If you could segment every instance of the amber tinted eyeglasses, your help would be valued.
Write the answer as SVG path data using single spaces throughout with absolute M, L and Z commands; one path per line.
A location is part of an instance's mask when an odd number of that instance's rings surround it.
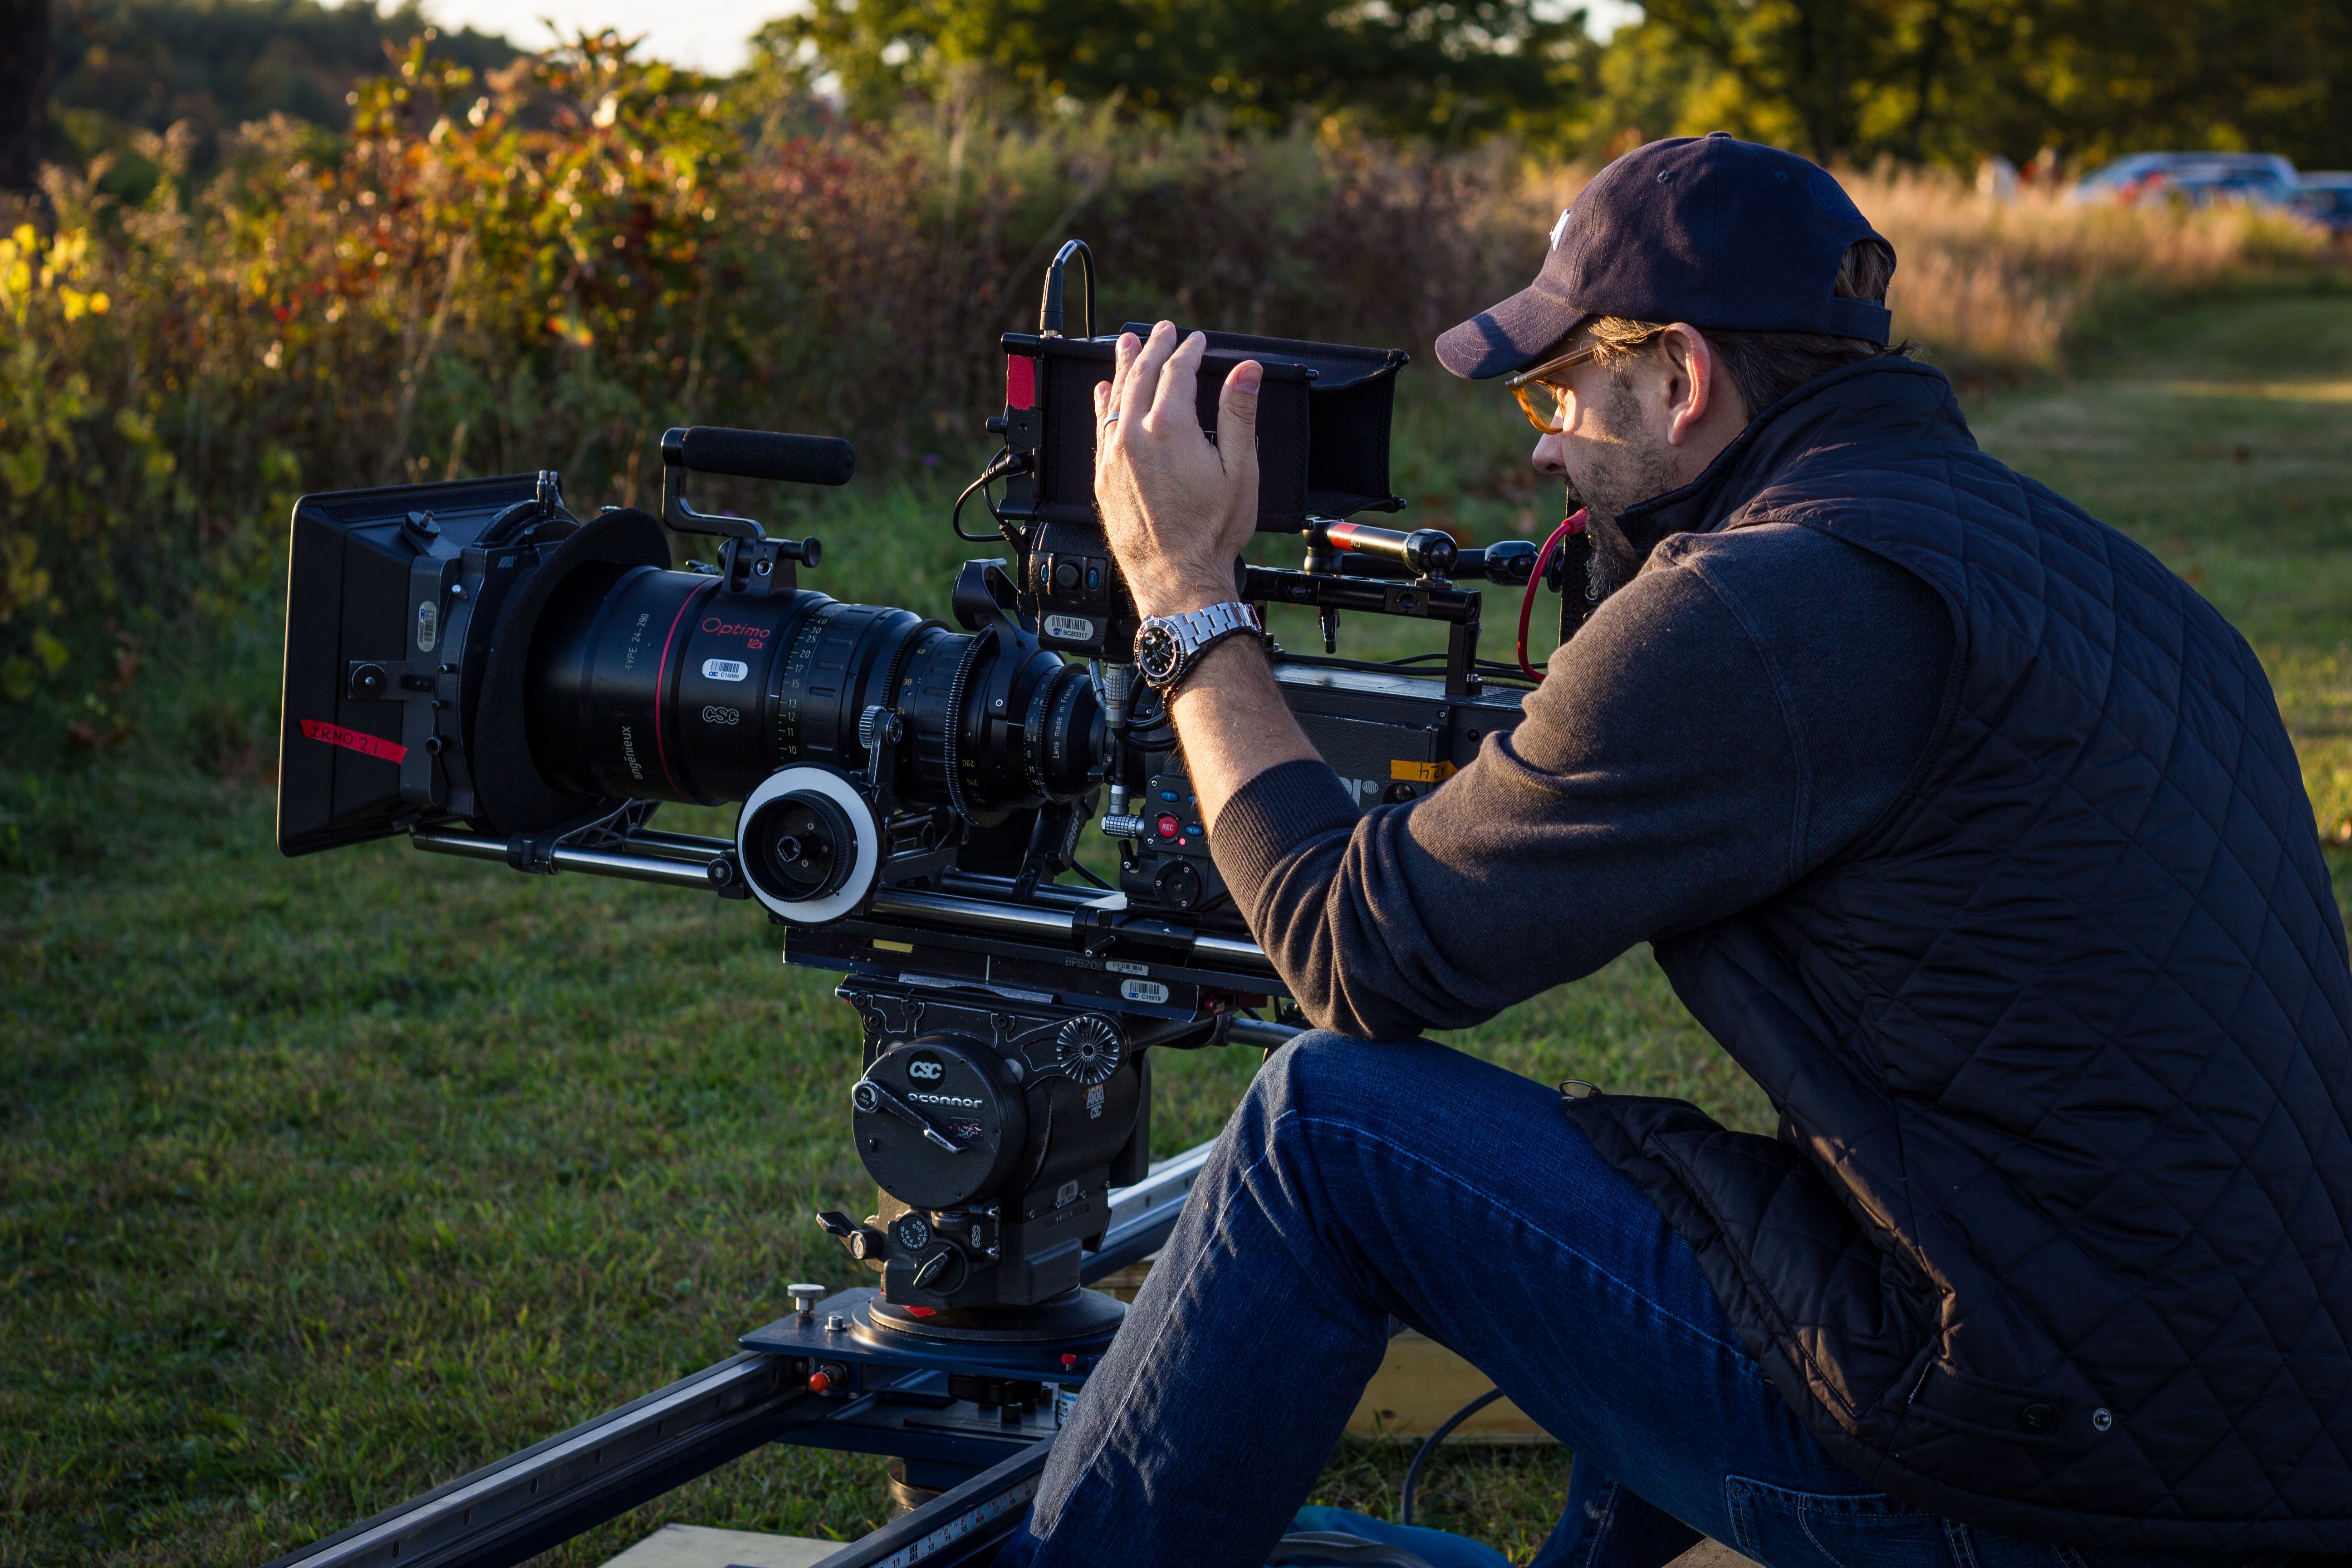
M 1566 390 L 1549 384 L 1547 378 L 1595 358 L 1602 352 L 1602 344 L 1590 344 L 1507 377 L 1503 385 L 1514 395 L 1533 427 L 1545 434 L 1560 434 L 1565 428 Z M 1551 406 L 1546 408 L 1540 399 L 1540 394 L 1549 394 Z

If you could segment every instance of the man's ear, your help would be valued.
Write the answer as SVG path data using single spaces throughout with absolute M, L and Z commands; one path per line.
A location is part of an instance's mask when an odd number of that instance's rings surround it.
M 1669 446 L 1682 447 L 1727 395 L 1737 397 L 1725 378 L 1722 361 L 1699 330 L 1684 323 L 1674 323 L 1659 342 L 1660 354 L 1669 371 L 1666 440 Z

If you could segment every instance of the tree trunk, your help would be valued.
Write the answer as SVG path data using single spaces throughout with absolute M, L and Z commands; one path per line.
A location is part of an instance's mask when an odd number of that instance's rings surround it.
M 37 188 L 37 173 L 47 154 L 47 97 L 53 49 L 50 0 L 0 0 L 0 38 L 8 41 L 0 51 L 0 189 L 29 192 Z

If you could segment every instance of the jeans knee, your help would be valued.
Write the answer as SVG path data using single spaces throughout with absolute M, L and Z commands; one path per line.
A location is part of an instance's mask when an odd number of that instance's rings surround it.
M 1309 1028 L 1277 1048 L 1261 1066 L 1251 1085 L 1250 1094 L 1263 1106 L 1271 1119 L 1312 1100 L 1319 1100 L 1359 1070 L 1353 1058 L 1370 1048 L 1366 1043 L 1328 1030 Z
M 1385 1124 L 1416 1098 L 1415 1084 L 1449 1078 L 1458 1064 L 1475 1065 L 1475 1060 L 1421 1038 L 1372 1042 L 1318 1028 L 1300 1034 L 1276 1051 L 1261 1067 L 1251 1087 L 1248 1108 L 1269 1128 L 1289 1117 L 1304 1122 L 1344 1122 L 1362 1126 Z

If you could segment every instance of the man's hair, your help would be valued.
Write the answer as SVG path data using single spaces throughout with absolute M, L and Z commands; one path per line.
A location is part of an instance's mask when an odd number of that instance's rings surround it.
M 1907 340 L 1887 348 L 1863 339 L 1801 331 L 1721 331 L 1701 328 L 1704 335 L 1720 357 L 1751 418 L 1808 382 L 1843 366 L 1883 355 L 1916 356 L 1918 346 Z M 1832 287 L 1835 296 L 1884 302 L 1895 269 L 1895 257 L 1884 240 L 1864 239 L 1848 247 Z M 1667 330 L 1667 323 L 1643 322 L 1619 317 L 1601 317 L 1585 323 L 1593 341 L 1603 348 L 1599 362 L 1616 373 Z

